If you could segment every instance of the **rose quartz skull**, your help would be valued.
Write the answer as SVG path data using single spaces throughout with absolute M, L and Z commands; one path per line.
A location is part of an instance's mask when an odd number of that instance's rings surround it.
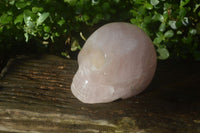
M 79 66 L 78 70 L 75 75 L 71 87 L 72 93 L 81 101 L 85 103 L 104 103 L 113 101 L 120 98 L 124 99 L 132 96 L 136 95 L 144 90 L 148 86 L 152 79 L 156 68 L 157 58 L 155 50 L 151 40 L 141 29 L 131 24 L 127 23 L 119 22 L 110 23 L 103 26 L 96 30 L 87 40 L 85 44 L 80 52 L 78 56 L 78 62 Z

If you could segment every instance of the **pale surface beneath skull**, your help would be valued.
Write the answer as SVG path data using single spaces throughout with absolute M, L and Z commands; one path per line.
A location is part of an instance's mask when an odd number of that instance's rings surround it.
M 138 94 L 144 90 L 148 86 L 152 79 L 154 75 L 156 67 L 157 62 L 157 58 L 156 54 L 155 49 L 150 38 L 139 28 L 131 24 L 127 23 L 119 22 L 110 23 L 103 26 L 96 30 L 87 40 L 83 47 L 78 56 L 78 60 L 79 68 L 73 79 L 71 87 L 72 93 L 81 101 L 85 103 L 103 103 L 110 102 L 116 100 L 120 98 L 124 99 Z

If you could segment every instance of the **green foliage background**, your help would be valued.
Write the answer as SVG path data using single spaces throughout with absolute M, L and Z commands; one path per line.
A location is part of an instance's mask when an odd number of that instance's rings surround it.
M 33 51 L 38 51 L 42 49 L 54 49 L 61 48 L 57 51 L 62 52 L 63 56 L 68 56 L 69 50 L 76 51 L 82 47 L 78 44 L 82 44 L 81 37 L 90 35 L 93 31 L 101 25 L 109 22 L 118 21 L 123 21 L 132 23 L 143 29 L 151 38 L 156 48 L 158 55 L 158 59 L 176 58 L 185 59 L 189 58 L 190 59 L 200 60 L 200 4 L 199 0 L 122 0 L 45 0 L 0 0 L 0 55 L 7 54 L 11 54 L 17 51 L 27 51 L 27 48 Z M 78 36 L 80 32 L 82 36 Z

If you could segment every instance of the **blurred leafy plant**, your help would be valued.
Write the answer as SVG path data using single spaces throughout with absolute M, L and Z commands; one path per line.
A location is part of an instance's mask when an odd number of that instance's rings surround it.
M 50 47 L 48 44 L 58 45 L 58 43 L 62 43 L 64 47 L 70 47 L 69 50 L 74 51 L 81 49 L 79 40 L 83 39 L 82 31 L 93 32 L 87 29 L 90 29 L 103 22 L 103 23 L 117 21 L 126 21 L 136 25 L 144 30 L 151 38 L 157 50 L 158 55 L 158 59 L 166 59 L 170 57 L 181 58 L 185 59 L 188 58 L 193 58 L 200 61 L 200 48 L 199 44 L 200 36 L 200 2 L 197 0 L 180 0 L 176 1 L 170 0 L 63 0 L 59 1 L 53 0 L 0 0 L 0 52 L 4 52 L 7 49 L 11 48 L 15 44 L 19 44 L 22 42 L 30 43 L 36 40 L 39 45 L 46 47 Z M 61 55 L 68 56 L 69 51 L 64 50 Z M 73 36 L 74 33 L 81 34 L 81 36 Z M 89 35 L 91 33 L 85 33 Z
M 200 52 L 199 50 L 200 48 L 199 39 L 200 41 L 200 34 L 198 33 L 199 29 L 200 17 L 200 2 L 197 0 L 181 0 L 177 1 L 169 0 L 133 0 L 132 3 L 133 7 L 130 11 L 132 14 L 133 18 L 130 19 L 131 23 L 135 24 L 144 30 L 152 39 L 154 44 L 157 48 L 158 55 L 158 59 L 166 59 L 170 56 L 175 57 L 186 59 L 191 57 L 197 60 L 200 60 L 199 56 Z

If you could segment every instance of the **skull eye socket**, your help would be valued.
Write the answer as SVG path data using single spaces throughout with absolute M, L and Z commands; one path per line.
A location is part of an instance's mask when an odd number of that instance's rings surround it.
M 87 46 L 86 44 L 84 50 L 83 48 L 79 56 L 82 57 L 84 57 L 84 61 L 83 60 L 81 61 L 86 62 L 84 64 L 88 65 L 86 66 L 92 69 L 90 70 L 94 70 L 93 71 L 101 69 L 105 64 L 106 62 L 106 57 L 103 51 L 99 48 L 100 49 L 96 48 L 94 48 L 91 44 L 90 46 L 91 42 L 90 44 L 89 42 Z
M 93 49 L 93 53 L 92 51 L 90 62 L 91 60 L 92 69 L 97 70 L 95 69 L 99 69 L 103 67 L 106 61 L 105 58 L 103 51 L 99 49 Z

